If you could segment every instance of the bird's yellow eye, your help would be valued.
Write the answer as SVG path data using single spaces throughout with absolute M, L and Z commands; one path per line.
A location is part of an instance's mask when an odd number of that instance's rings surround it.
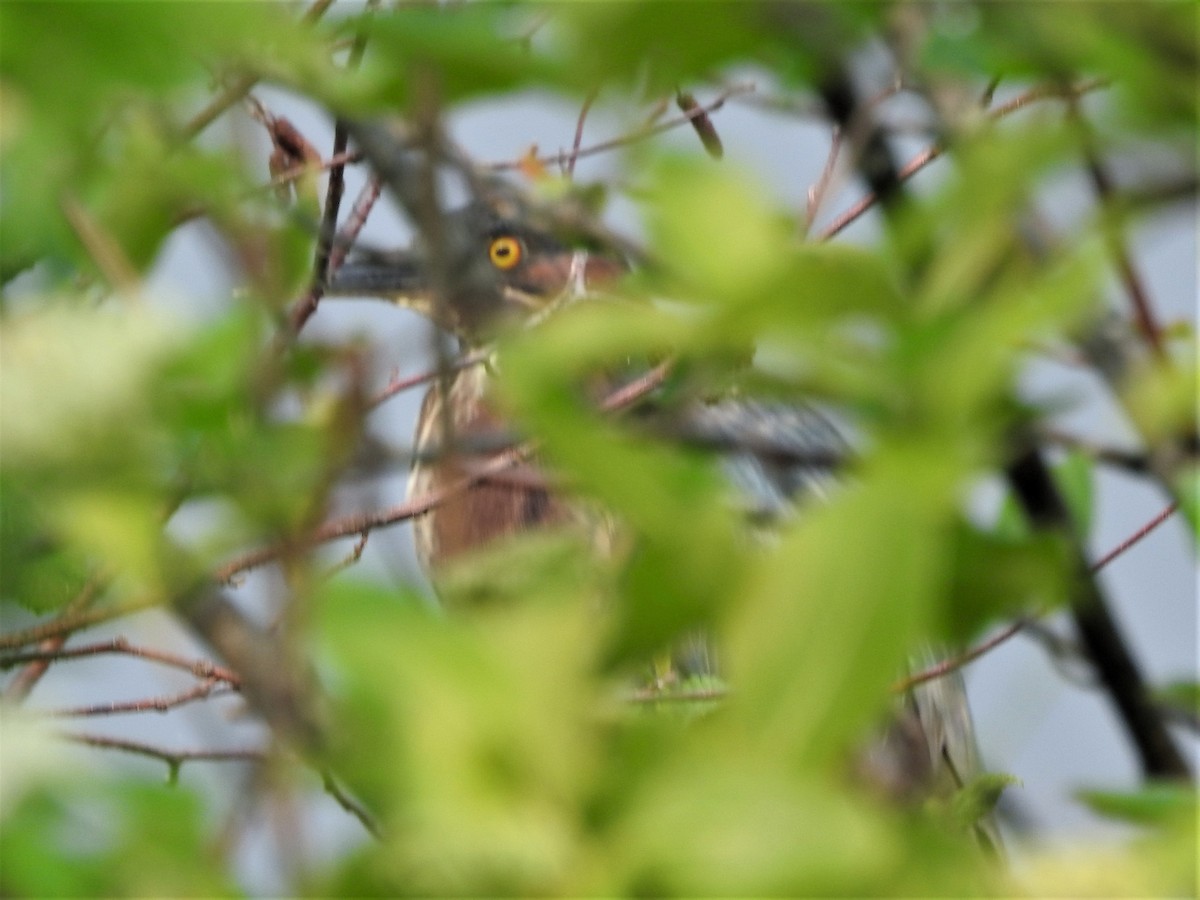
M 520 243 L 516 238 L 509 236 L 504 236 L 492 239 L 488 251 L 490 261 L 498 268 L 502 270 L 510 270 L 520 262 L 522 253 Z

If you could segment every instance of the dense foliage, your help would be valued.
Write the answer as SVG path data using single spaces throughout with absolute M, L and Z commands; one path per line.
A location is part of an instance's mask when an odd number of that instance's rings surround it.
M 1196 893 L 1194 790 L 1161 747 L 1142 748 L 1145 790 L 1126 794 L 1089 784 L 1092 807 L 1140 829 L 1120 851 L 1032 851 L 1017 875 L 978 854 L 967 829 L 1007 779 L 983 778 L 947 800 L 901 809 L 853 785 L 846 752 L 879 726 L 907 663 L 922 645 L 968 646 L 1015 618 L 1072 609 L 1083 635 L 1081 654 L 1110 694 L 1143 702 L 1128 731 L 1152 746 L 1169 707 L 1196 718 L 1195 683 L 1180 683 L 1151 704 L 1088 631 L 1106 601 L 1085 558 L 1095 465 L 1121 465 L 1161 486 L 1194 536 L 1198 514 L 1194 323 L 1161 323 L 1125 254 L 1130 225 L 1196 200 L 1196 11 L 1190 4 L 859 4 L 658 3 L 350 5 L 5 2 L 0 10 L 0 276 L 3 280 L 0 585 L 5 676 L 0 892 L 10 896 L 211 894 L 244 890 L 246 870 L 279 889 L 323 893 L 759 894 Z M 512 164 L 520 189 L 591 224 L 613 199 L 635 207 L 644 231 L 632 248 L 650 261 L 622 287 L 622 302 L 577 305 L 499 343 L 504 399 L 562 479 L 626 523 L 630 552 L 599 562 L 568 538 L 525 540 L 474 562 L 453 588 L 471 601 L 454 616 L 432 609 L 417 582 L 398 588 L 385 567 L 355 566 L 354 540 L 378 541 L 404 510 L 361 521 L 345 502 L 371 452 L 376 389 L 362 340 L 308 337 L 326 313 L 313 280 L 328 264 L 323 154 L 256 98 L 261 85 L 285 89 L 350 125 L 400 115 L 412 128 L 414 146 L 477 174 L 439 142 L 446 115 L 530 93 L 635 119 L 664 98 L 686 112 L 747 82 L 784 113 L 838 126 L 841 177 L 858 172 L 879 235 L 868 244 L 837 240 L 838 222 L 787 208 L 735 153 L 715 162 L 722 117 L 713 108 L 691 150 L 635 124 L 602 181 L 573 180 L 533 152 Z M 714 396 L 729 389 L 825 403 L 852 421 L 862 450 L 844 487 L 767 540 L 749 541 L 713 452 L 641 433 L 626 419 L 601 412 L 581 387 L 595 371 L 670 358 L 660 395 Z M 1069 358 L 1093 370 L 1137 431 L 1138 445 L 1122 457 L 1090 447 L 1051 448 L 1050 407 L 1028 403 L 1019 380 L 1033 358 Z M 132 683 L 141 712 L 238 692 L 256 729 L 252 749 L 226 753 L 219 714 L 141 740 L 37 715 L 43 707 L 114 703 Z M 226 258 L 234 287 L 211 316 L 180 316 L 151 276 L 175 235 L 199 222 Z M 636 693 L 647 659 L 701 625 L 717 636 L 730 681 L 679 697 Z M 877 114 L 898 96 L 912 101 L 943 176 L 915 190 Z M 1032 209 L 1039 190 L 1065 172 L 1089 177 L 1095 204 L 1068 227 L 1042 227 Z M 110 695 L 26 699 L 47 660 L 54 671 L 84 664 Z M 135 646 L 110 642 L 131 613 L 165 609 L 202 645 L 183 642 L 157 619 Z M 120 666 L 182 665 L 186 697 L 114 678 Z M 109 767 L 114 748 L 168 763 L 167 785 L 142 768 Z M 972 486 L 990 478 L 1006 497 L 983 517 L 967 501 Z M 272 136 L 271 191 L 264 152 L 248 155 L 238 129 Z M 883 59 L 898 82 L 878 95 L 863 87 Z M 212 578 L 237 602 L 214 611 L 202 595 Z M 1165 160 L 1112 178 L 1110 158 Z M 256 831 L 275 834 L 277 853 L 247 849 Z M 262 563 L 276 576 L 239 587 L 238 578 Z M 62 657 L 90 645 L 87 663 Z

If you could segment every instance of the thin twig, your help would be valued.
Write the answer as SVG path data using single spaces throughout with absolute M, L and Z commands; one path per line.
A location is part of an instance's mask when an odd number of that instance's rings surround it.
M 944 660 L 900 680 L 892 685 L 891 691 L 898 694 L 906 692 L 920 684 L 937 679 L 962 668 L 995 648 L 1023 630 L 1031 623 L 1032 617 L 1027 616 L 1018 619 L 995 634 L 962 653 Z
M 146 712 L 164 713 L 170 710 L 204 699 L 237 693 L 236 689 L 224 682 L 213 679 L 206 681 L 191 688 L 170 696 L 123 702 L 114 702 L 78 707 L 39 711 L 40 715 L 63 718 L 72 717 L 86 717 Z
M 613 412 L 624 408 L 635 402 L 661 386 L 674 364 L 674 360 L 668 360 L 659 364 L 638 378 L 609 394 L 601 404 L 601 409 L 605 412 Z
M 97 267 L 112 287 L 125 293 L 132 294 L 138 289 L 141 279 L 136 269 L 129 260 L 124 251 L 112 236 L 101 228 L 85 207 L 71 196 L 62 199 L 62 212 Z
M 0 670 L 34 661 L 59 661 L 85 658 L 109 654 L 124 655 L 142 659 L 187 672 L 195 677 L 207 680 L 219 680 L 236 686 L 240 684 L 240 679 L 236 672 L 205 659 L 189 659 L 164 651 L 130 644 L 123 636 L 108 641 L 53 651 L 33 651 L 0 657 Z
M 317 171 L 326 171 L 338 167 L 361 162 L 363 158 L 361 151 L 355 150 L 349 150 L 334 155 L 318 163 L 298 165 L 280 172 L 272 177 L 270 181 L 255 190 L 265 191 L 284 186 L 306 174 Z
M 347 556 L 330 567 L 322 575 L 322 579 L 326 580 L 356 564 L 361 558 L 369 539 L 369 532 L 364 532 L 355 543 L 351 551 Z
M 76 613 L 63 614 L 50 621 L 8 633 L 0 636 L 0 650 L 20 647 L 39 642 L 58 635 L 64 635 L 130 614 L 157 606 L 157 599 L 146 599 L 116 607 L 82 610 Z
M 938 663 L 899 681 L 892 686 L 893 693 L 903 693 L 920 684 L 943 676 L 965 666 L 1028 627 L 1033 620 L 1031 615 L 1019 619 L 1000 631 L 963 653 Z M 1177 504 L 1172 503 L 1119 545 L 1091 565 L 1092 572 L 1099 571 L 1146 536 L 1170 517 L 1177 509 Z
M 368 400 L 368 408 L 372 409 L 394 396 L 411 388 L 436 381 L 440 374 L 437 370 L 432 370 L 401 378 L 395 378 Z M 451 372 L 456 372 L 485 362 L 490 354 L 489 349 L 485 348 L 471 352 L 448 364 Z
M 330 167 L 323 212 L 314 257 L 312 280 L 308 290 L 292 309 L 287 320 L 292 336 L 299 333 L 307 321 L 316 311 L 330 277 L 340 266 L 345 257 L 344 243 L 336 242 L 337 221 L 344 190 L 344 163 Z M 361 20 L 345 67 L 351 72 L 358 67 L 365 51 L 367 34 Z M 350 134 L 343 118 L 336 120 L 331 157 L 336 159 L 346 154 Z M 368 7 L 367 16 L 373 15 L 376 5 L 373 1 Z
M 263 751 L 247 749 L 213 750 L 195 750 L 173 751 L 140 742 L 105 736 L 68 732 L 64 732 L 59 735 L 67 741 L 97 748 L 117 750 L 137 755 L 145 756 L 165 762 L 170 769 L 173 777 L 184 763 L 195 761 L 230 762 L 264 762 L 268 757 Z
M 1098 572 L 1143 539 L 1173 515 L 1178 510 L 1178 503 L 1174 502 L 1166 507 L 1136 531 L 1091 565 L 1091 572 Z
M 406 521 L 437 507 L 483 480 L 518 463 L 532 452 L 532 445 L 523 445 L 500 454 L 479 467 L 475 472 L 443 488 L 404 502 L 384 510 L 351 516 L 328 522 L 313 531 L 304 542 L 308 547 Z M 294 543 L 287 546 L 273 545 L 243 554 L 216 570 L 213 577 L 217 582 L 225 583 L 238 573 L 266 564 L 276 559 L 286 550 L 296 551 Z
M 584 125 L 591 107 L 598 95 L 598 89 L 593 89 L 587 96 L 582 104 L 576 125 L 571 154 L 566 163 L 564 170 L 568 181 L 572 178 L 581 147 Z
M 732 97 L 754 91 L 756 85 L 747 82 L 730 86 L 712 101 L 688 112 L 659 123 L 641 128 L 631 133 L 572 152 L 561 150 L 557 153 L 537 158 L 537 162 L 545 166 L 554 165 L 563 167 L 571 154 L 577 159 L 595 155 L 645 140 L 650 137 L 690 123 L 696 117 L 717 111 Z M 487 164 L 482 168 L 492 171 L 505 171 L 516 170 L 529 163 L 528 158 Z
M 802 236 L 806 238 L 810 233 L 820 207 L 831 184 L 837 161 L 841 148 L 841 129 L 835 125 L 832 132 L 830 149 L 821 174 L 817 182 L 808 189 L 804 225 Z

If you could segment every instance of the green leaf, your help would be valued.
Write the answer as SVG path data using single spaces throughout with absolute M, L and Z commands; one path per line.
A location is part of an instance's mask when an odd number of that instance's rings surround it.
M 827 507 L 809 510 L 749 574 L 729 627 L 728 653 L 729 679 L 735 687 L 735 705 L 757 741 L 785 757 L 809 764 L 828 760 L 882 708 L 887 696 L 886 688 L 946 600 L 952 549 L 944 530 L 952 507 L 954 472 L 927 449 L 914 445 L 885 452 Z
M 1076 797 L 1094 811 L 1111 818 L 1142 824 L 1157 824 L 1183 820 L 1190 816 L 1194 823 L 1197 807 L 1197 800 L 1194 787 L 1186 784 L 1153 783 L 1133 792 L 1117 792 L 1086 790 L 1077 792 Z
M 895 837 L 869 808 L 824 785 L 799 779 L 771 754 L 729 754 L 727 749 L 704 745 L 663 772 L 634 795 L 631 808 L 614 836 L 617 879 L 600 881 L 600 893 L 643 896 L 716 895 L 869 895 L 898 861 L 901 850 Z
M 1194 130 L 1197 104 L 1194 92 L 1187 88 L 1197 69 L 1195 8 L 1190 4 L 1157 4 L 1150 6 L 1100 4 L 1076 11 L 1053 5 L 1026 6 L 982 3 L 960 5 L 942 19 L 942 27 L 929 29 L 922 60 L 932 71 L 969 72 L 982 79 L 1001 73 L 1014 80 L 1059 80 L 1069 73 L 1122 74 L 1112 94 L 1125 121 L 1154 129 Z
M 23 797 L 5 821 L 5 839 L 0 844 L 0 881 L 6 894 L 37 896 L 233 896 L 233 886 L 203 835 L 204 807 L 195 791 L 132 779 L 93 778 L 79 784 L 61 782 Z M 69 844 L 73 852 L 64 856 L 61 849 Z
M 600 501 L 627 529 L 633 549 L 622 587 L 623 601 L 614 654 L 623 661 L 647 657 L 684 631 L 706 620 L 730 599 L 731 587 L 743 565 L 744 550 L 737 537 L 741 527 L 716 468 L 700 455 L 656 444 L 630 433 L 598 412 L 594 403 L 577 386 L 590 374 L 615 367 L 632 352 L 661 353 L 662 339 L 686 328 L 679 320 L 646 310 L 627 316 L 598 304 L 591 308 L 581 307 L 504 346 L 501 357 L 501 388 L 542 445 L 547 459 L 568 476 L 583 495 Z
M 680 84 L 708 74 L 717 67 L 734 60 L 752 58 L 766 34 L 759 11 L 744 4 L 727 2 L 706 3 L 703 8 L 681 7 L 671 3 L 653 2 L 636 4 L 589 3 L 564 5 L 552 36 L 561 45 L 564 58 L 574 61 L 582 83 L 611 82 L 614 78 L 629 85 L 639 78 L 649 78 L 649 92 L 671 92 Z
M 1029 533 L 1027 528 L 1019 537 L 1008 536 L 1002 528 L 991 534 L 981 532 L 966 523 L 960 523 L 954 533 L 954 583 L 950 593 L 954 599 L 949 609 L 948 638 L 958 646 L 977 636 L 980 630 L 1000 619 L 1039 609 L 1053 608 L 1067 601 L 1069 594 L 1072 553 L 1066 543 L 1057 536 Z
M 594 608 L 569 592 L 535 602 L 491 604 L 469 617 L 443 618 L 413 603 L 402 605 L 390 594 L 360 585 L 331 585 L 319 606 L 326 663 L 337 722 L 333 759 L 340 774 L 381 814 L 389 838 L 373 864 L 378 877 L 416 892 L 524 893 L 549 891 L 565 877 L 574 855 L 575 817 L 588 776 L 596 764 L 586 675 L 598 647 Z
M 1005 789 L 1021 782 L 1014 776 L 1001 773 L 987 773 L 973 779 L 956 792 L 952 799 L 949 811 L 952 824 L 961 831 L 968 832 L 984 819 L 992 814 Z
M 147 452 L 147 389 L 155 369 L 180 341 L 180 333 L 143 309 L 135 314 L 117 310 L 71 310 L 49 307 L 40 312 L 4 321 L 5 376 L 0 387 L 0 405 L 4 410 L 4 428 L 0 438 L 0 458 L 7 469 L 43 470 L 70 465 L 127 466 L 138 454 Z
M 1200 715 L 1200 682 L 1192 681 L 1176 681 L 1156 689 L 1154 693 L 1156 698 L 1159 702 L 1193 714 Z
M 1054 479 L 1063 498 L 1067 505 L 1076 528 L 1083 534 L 1089 533 L 1092 525 L 1094 505 L 1094 463 L 1087 454 L 1080 452 L 1068 452 L 1062 460 L 1053 467 Z
M 383 111 L 392 113 L 415 101 L 451 103 L 535 85 L 550 85 L 560 90 L 572 82 L 572 72 L 563 57 L 525 46 L 519 38 L 523 22 L 501 3 L 449 7 L 408 7 L 371 15 L 360 23 L 369 39 L 361 73 L 327 85 L 312 85 L 318 93 L 359 114 Z M 350 33 L 361 25 L 348 19 L 344 31 Z
M 1200 466 L 1183 466 L 1176 476 L 1174 485 L 1175 493 L 1180 505 L 1180 509 L 1187 521 L 1192 533 L 1194 542 L 1200 537 Z
M 47 517 L 50 510 L 16 480 L 8 476 L 0 476 L 0 598 L 5 602 L 14 602 L 34 612 L 47 612 L 60 609 L 76 596 L 86 583 L 88 567 L 84 557 L 76 549 L 65 547 L 52 530 Z

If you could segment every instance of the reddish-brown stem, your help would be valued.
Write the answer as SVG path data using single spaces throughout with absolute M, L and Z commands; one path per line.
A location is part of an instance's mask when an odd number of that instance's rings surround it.
M 807 237 L 814 223 L 820 207 L 830 186 L 841 147 L 841 130 L 834 125 L 829 153 L 819 179 L 807 192 L 807 203 L 802 237 Z
M 995 648 L 1018 633 L 1033 620 L 1028 617 L 1022 617 L 1000 631 L 959 655 L 949 658 L 900 680 L 891 686 L 892 693 L 903 693 L 918 685 L 944 676 L 961 668 Z
M 40 650 L 10 655 L 0 659 L 0 669 L 35 661 L 58 661 L 85 658 L 100 655 L 115 654 L 135 657 L 187 672 L 198 678 L 222 681 L 236 686 L 240 684 L 240 677 L 232 670 L 203 659 L 188 659 L 175 654 L 131 644 L 122 636 L 111 640 L 72 648 L 47 651 Z
M 583 103 L 576 124 L 571 154 L 566 163 L 564 171 L 568 179 L 572 178 L 581 147 L 584 125 L 590 109 L 598 95 L 598 90 L 594 89 L 588 94 Z
M 368 402 L 368 408 L 372 409 L 399 393 L 421 385 L 431 383 L 441 377 L 441 372 L 434 370 L 400 378 L 395 378 L 373 396 Z M 487 359 L 488 353 L 485 349 L 467 354 L 457 360 L 449 361 L 447 368 L 448 373 L 453 373 L 482 363 Z
M 41 711 L 41 715 L 64 718 L 73 717 L 86 717 L 146 712 L 154 712 L 163 713 L 190 703 L 216 696 L 228 695 L 237 691 L 225 682 L 210 680 L 189 689 L 170 696 L 125 702 L 116 702 L 69 708 Z
M 1178 504 L 1173 502 L 1166 507 L 1155 516 L 1127 538 L 1091 565 L 1091 570 L 1096 573 L 1146 537 L 1178 510 Z
M 186 762 L 195 761 L 240 762 L 263 762 L 267 757 L 263 751 L 247 749 L 171 751 L 140 742 L 98 735 L 65 732 L 60 735 L 64 740 L 97 748 L 118 750 L 159 760 L 176 770 Z

